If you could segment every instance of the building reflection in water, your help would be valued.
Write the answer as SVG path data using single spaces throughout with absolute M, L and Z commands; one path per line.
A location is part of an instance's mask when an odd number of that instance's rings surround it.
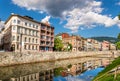
M 54 74 L 54 70 L 48 70 L 41 72 L 37 73 L 24 76 L 23 76 L 16 78 L 11 78 L 10 81 L 53 81 Z
M 93 69 L 97 67 L 102 66 L 103 62 L 107 59 L 99 58 L 91 58 L 87 57 L 85 58 L 71 59 L 67 60 L 63 60 L 52 62 L 41 63 L 27 64 L 14 66 L 6 67 L 0 67 L 0 81 L 53 81 L 53 78 L 57 76 L 62 76 L 62 74 L 66 76 L 66 72 L 65 74 L 66 71 L 68 76 L 69 74 L 73 75 L 77 75 L 80 74 L 85 71 L 89 69 Z M 73 67 L 69 68 L 71 70 L 68 70 L 68 67 L 67 66 L 71 64 L 72 66 Z M 107 61 L 109 59 L 108 57 Z M 61 67 L 63 68 L 58 68 Z M 59 70 L 59 74 L 58 72 Z M 64 73 L 61 73 L 62 72 Z

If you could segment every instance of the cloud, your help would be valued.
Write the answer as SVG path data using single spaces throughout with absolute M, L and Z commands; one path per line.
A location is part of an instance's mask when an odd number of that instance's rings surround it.
M 0 21 L 0 32 L 1 30 L 4 26 L 4 21 Z
M 104 8 L 101 7 L 102 3 L 101 1 L 89 0 L 12 0 L 13 3 L 21 7 L 23 7 L 27 9 L 28 10 L 36 10 L 43 13 L 44 12 L 45 12 L 49 15 L 53 17 L 57 17 L 63 19 L 61 20 L 67 21 L 67 22 L 64 27 L 71 30 L 74 34 L 74 32 L 78 32 L 79 28 L 80 30 L 82 29 L 91 28 L 95 27 L 99 25 L 102 25 L 106 27 L 110 27 L 114 25 L 116 25 L 120 26 L 120 23 L 118 19 L 116 18 L 118 17 L 113 18 L 110 16 L 109 15 L 111 14 L 106 15 L 102 15 L 102 13 L 104 9 Z
M 86 80 L 81 79 L 76 76 L 69 76 L 65 77 L 66 79 L 66 81 L 84 81 Z
M 120 2 L 117 3 L 115 4 L 120 6 Z
M 83 8 L 85 6 L 87 6 L 88 2 L 93 0 L 84 0 L 86 1 L 82 0 L 73 0 L 75 1 L 71 0 L 12 0 L 13 3 L 21 7 L 27 8 L 27 10 L 35 10 L 44 11 L 51 15 L 55 17 L 61 17 L 63 12 L 65 11 L 69 11 L 73 9 L 74 8 L 78 7 Z
M 51 16 L 47 16 L 41 20 L 41 22 L 50 24 L 49 19 L 50 21 Z

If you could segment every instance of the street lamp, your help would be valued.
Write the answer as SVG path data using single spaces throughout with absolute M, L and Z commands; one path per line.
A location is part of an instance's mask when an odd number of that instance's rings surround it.
M 22 31 L 21 29 L 20 34 L 20 55 L 22 51 L 22 34 L 23 36 Z
M 22 47 L 22 34 L 20 32 L 20 53 L 21 55 Z

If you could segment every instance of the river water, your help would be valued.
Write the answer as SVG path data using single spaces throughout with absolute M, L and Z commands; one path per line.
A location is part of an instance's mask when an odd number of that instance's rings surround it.
M 53 78 L 55 79 L 52 81 L 92 81 L 93 78 L 100 72 L 105 68 L 100 67 L 95 69 L 85 71 L 85 72 L 74 76 L 70 75 L 69 75 L 66 77 L 58 76 Z
M 51 62 L 39 63 L 28 64 L 18 65 L 7 67 L 0 67 L 0 81 L 91 81 L 94 77 L 95 76 L 101 71 L 104 69 L 99 67 L 99 66 L 103 66 L 104 65 L 103 61 L 107 60 L 111 60 L 108 58 L 98 58 L 84 57 L 86 58 L 81 58 L 73 59 L 63 60 Z

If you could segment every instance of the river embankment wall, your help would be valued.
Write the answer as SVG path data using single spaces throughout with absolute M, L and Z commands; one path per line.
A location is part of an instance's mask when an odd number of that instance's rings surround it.
M 95 56 L 99 57 L 101 56 L 103 57 L 105 56 L 106 57 L 108 56 L 109 57 L 113 55 L 113 54 L 115 55 L 119 55 L 120 53 L 120 51 L 111 51 L 113 52 L 109 51 L 92 51 L 88 52 L 37 52 L 31 53 L 33 52 L 24 53 L 8 52 L 0 52 L 0 66 L 8 66 L 20 64 L 31 63 L 40 62 L 53 61 L 66 59 L 70 59 L 84 57 L 97 57 Z

